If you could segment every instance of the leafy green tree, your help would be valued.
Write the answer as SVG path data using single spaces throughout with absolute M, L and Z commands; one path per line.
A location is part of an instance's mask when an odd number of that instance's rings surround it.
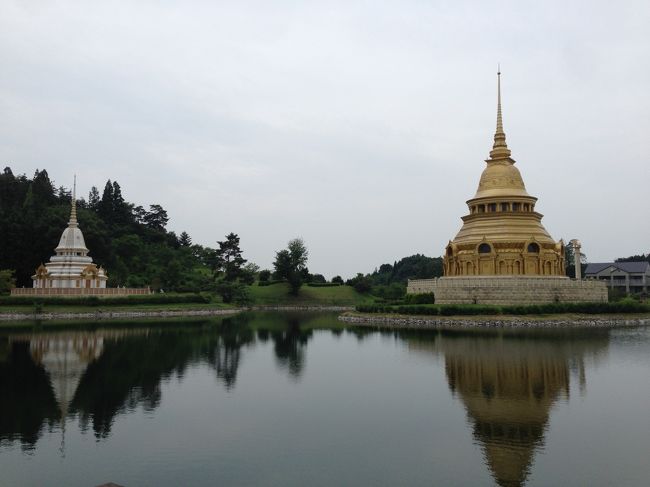
M 363 273 L 358 273 L 354 278 L 347 280 L 346 284 L 354 287 L 357 292 L 362 293 L 368 293 L 372 288 L 372 281 L 369 276 L 365 276 Z
M 334 283 L 342 285 L 344 284 L 344 281 L 340 275 L 336 275 L 338 276 L 334 276 L 331 280 L 332 283 Z
M 310 282 L 315 283 L 325 283 L 327 282 L 325 278 L 322 274 L 312 274 L 310 278 Z
M 244 298 L 245 292 L 240 289 L 246 279 L 246 272 L 244 269 L 244 265 L 247 261 L 243 258 L 238 235 L 231 233 L 226 236 L 226 240 L 217 242 L 219 247 L 216 251 L 216 259 L 214 272 L 217 277 L 217 290 L 225 303 L 235 302 L 235 299 L 240 300 Z
M 153 230 L 160 231 L 164 231 L 167 224 L 169 220 L 167 213 L 160 205 L 155 204 L 150 206 L 150 210 L 145 214 L 143 219 L 146 226 Z
M 257 276 L 260 270 L 259 266 L 255 263 L 249 262 L 242 267 L 240 278 L 241 282 L 248 285 L 252 285 L 254 283 Z
M 276 258 L 274 262 L 275 274 L 279 279 L 286 279 L 290 286 L 291 294 L 297 295 L 299 290 L 308 274 L 307 264 L 308 256 L 308 251 L 302 238 L 295 238 L 289 242 L 287 248 L 276 253 Z
M 573 247 L 570 243 L 566 243 L 564 247 L 565 255 L 565 268 L 566 276 L 571 278 L 575 278 L 576 274 L 575 266 L 574 253 Z M 587 258 L 585 254 L 581 252 L 580 255 L 581 271 L 581 275 L 584 276 L 584 272 L 586 268 Z
M 5 294 L 9 294 L 11 290 L 15 285 L 16 281 L 14 277 L 14 271 L 12 270 L 2 269 L 4 270 L 0 270 L 0 295 Z
M 271 271 L 269 270 L 263 270 L 259 272 L 259 281 L 262 282 L 267 282 L 270 280 L 271 276 Z

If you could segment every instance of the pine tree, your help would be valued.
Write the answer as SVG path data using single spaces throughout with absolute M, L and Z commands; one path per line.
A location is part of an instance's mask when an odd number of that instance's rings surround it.
M 113 222 L 113 187 L 112 183 L 109 178 L 106 184 L 103 191 L 102 197 L 97 206 L 97 211 L 100 217 L 105 222 L 109 224 Z
M 191 246 L 192 242 L 191 238 L 187 232 L 183 231 L 180 235 L 179 240 L 179 244 L 183 247 L 187 247 Z
M 88 202 L 88 207 L 93 210 L 97 211 L 99 203 L 100 203 L 100 198 L 98 190 L 96 186 L 92 186 L 92 187 L 89 193 Z

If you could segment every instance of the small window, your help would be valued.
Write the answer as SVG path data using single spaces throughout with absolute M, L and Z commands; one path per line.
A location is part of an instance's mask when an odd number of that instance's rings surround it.
M 492 203 L 488 205 L 489 211 L 490 212 L 495 212 L 497 211 L 497 207 L 496 203 Z
M 489 253 L 491 252 L 491 248 L 489 244 L 485 243 L 483 243 L 479 245 L 478 250 L 479 253 Z
M 485 211 L 485 205 L 479 205 L 478 207 L 479 213 L 484 213 Z
M 539 253 L 540 249 L 538 244 L 536 243 L 530 243 L 528 246 L 528 252 L 531 253 Z
M 507 212 L 509 210 L 508 207 L 508 203 L 501 203 L 501 211 L 503 212 Z
M 513 203 L 512 206 L 512 211 L 520 211 L 520 203 Z

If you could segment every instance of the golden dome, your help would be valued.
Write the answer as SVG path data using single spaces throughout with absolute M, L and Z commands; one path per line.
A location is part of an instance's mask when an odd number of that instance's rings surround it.
M 475 196 L 467 202 L 470 211 L 468 215 L 462 217 L 463 225 L 453 241 L 448 244 L 444 259 L 444 276 L 490 275 L 565 275 L 563 244 L 553 240 L 541 223 L 542 215 L 534 210 L 537 199 L 527 193 L 524 182 L 507 145 L 502 119 L 500 84 L 500 73 L 498 73 L 498 92 L 497 121 L 493 147 L 487 160 L 487 167 L 483 170 Z
M 478 189 L 473 199 L 500 196 L 517 196 L 530 197 L 526 190 L 523 180 L 519 171 L 509 159 L 491 162 L 489 161 L 481 176 Z

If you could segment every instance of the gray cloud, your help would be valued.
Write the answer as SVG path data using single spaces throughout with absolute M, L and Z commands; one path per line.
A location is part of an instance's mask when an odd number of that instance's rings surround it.
M 161 203 L 169 212 L 173 231 L 187 230 L 197 242 L 212 245 L 230 231 L 239 233 L 247 257 L 266 268 L 289 239 L 301 234 L 311 250 L 310 268 L 317 273 L 350 275 L 415 252 L 438 256 L 460 227 L 466 199 L 472 197 L 491 145 L 495 114 L 495 63 L 502 62 L 505 126 L 509 144 L 531 194 L 539 197 L 545 225 L 554 238 L 579 238 L 592 262 L 650 250 L 647 202 L 649 167 L 650 5 L 646 2 L 552 2 L 374 2 L 3 2 L 0 9 L 0 162 L 29 175 L 37 168 L 47 168 L 57 184 L 67 185 L 76 171 L 83 191 L 110 178 L 119 181 L 128 199 L 139 204 Z

